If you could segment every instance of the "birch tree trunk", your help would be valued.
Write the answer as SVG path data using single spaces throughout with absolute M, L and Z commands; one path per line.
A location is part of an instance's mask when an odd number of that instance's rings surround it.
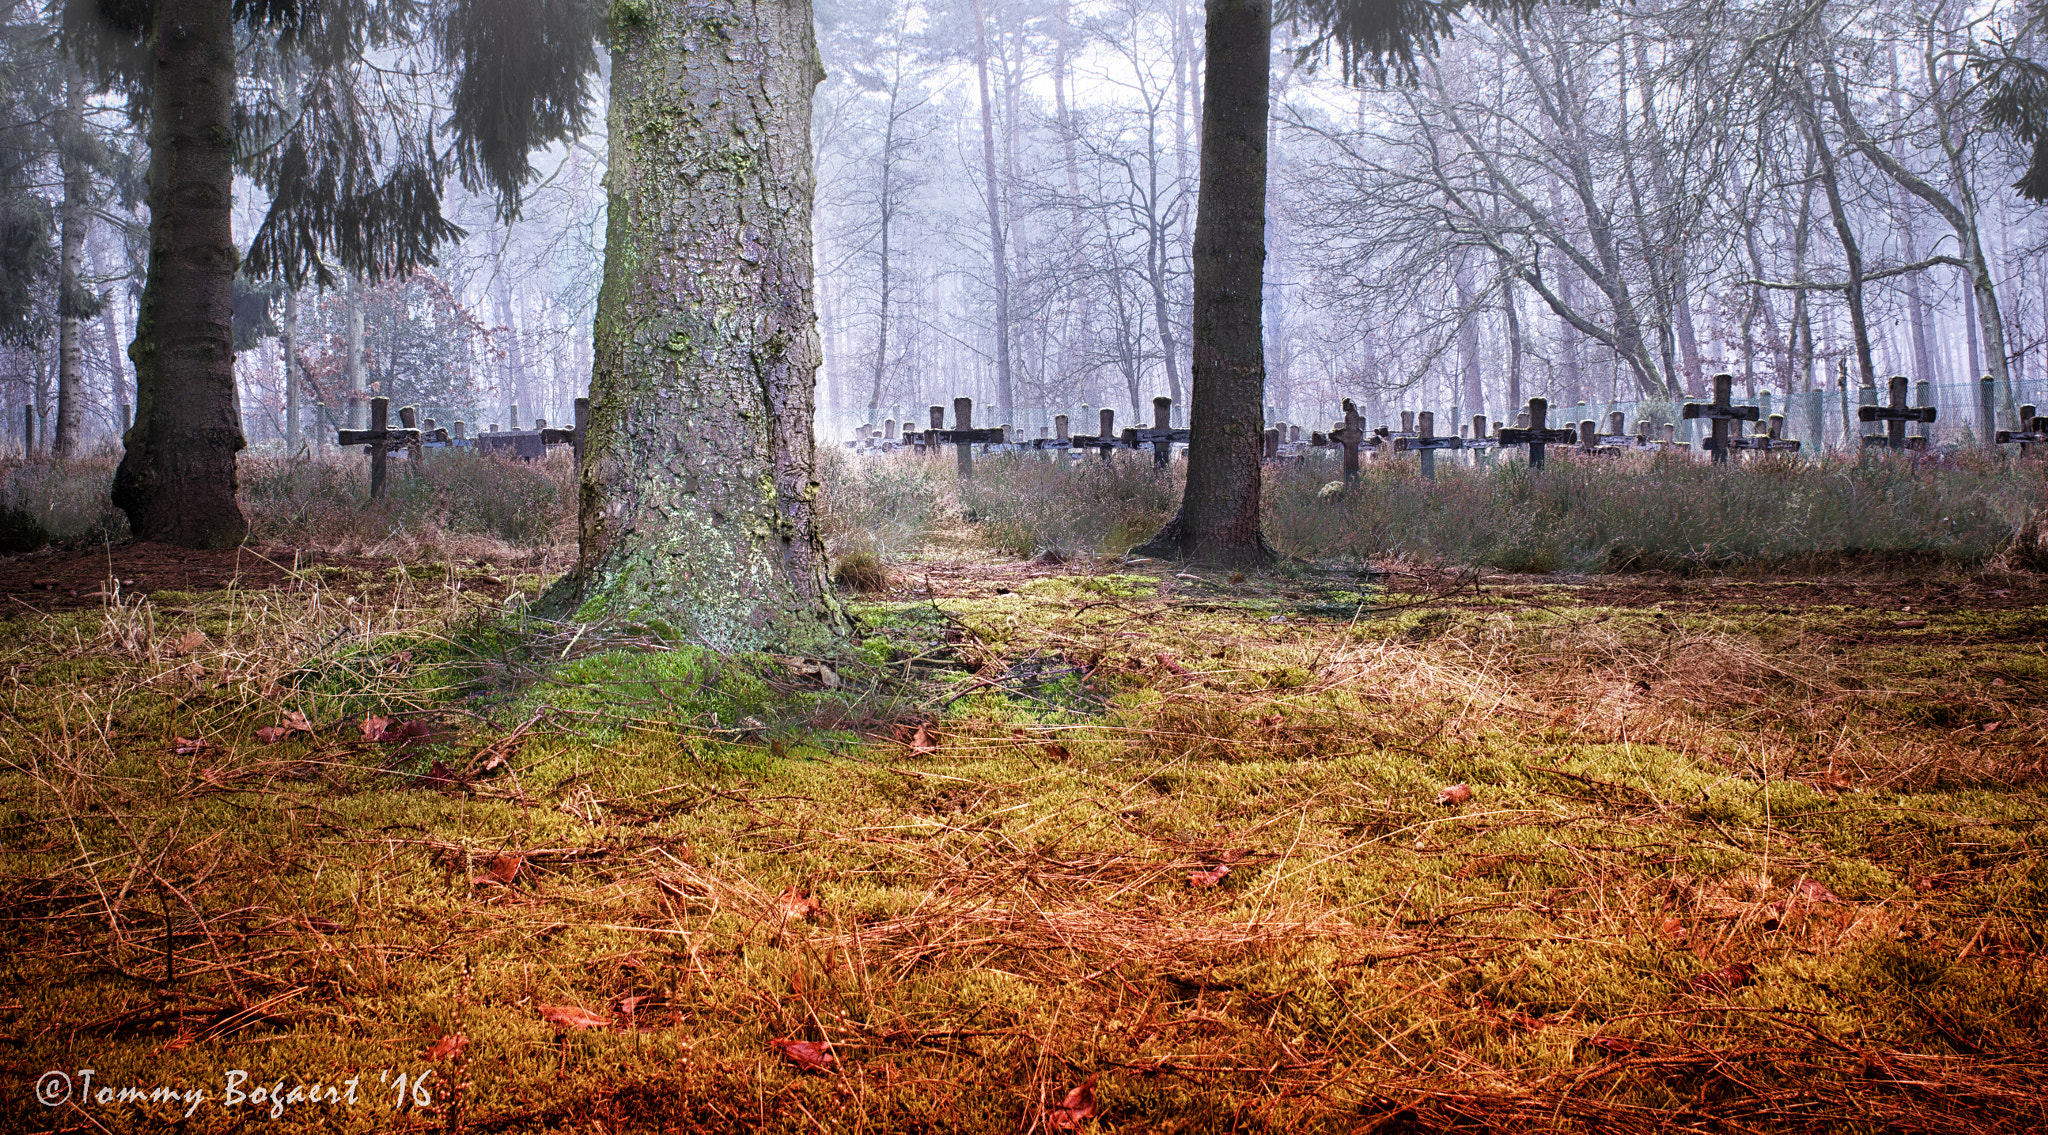
M 620 0 L 612 8 L 609 199 L 605 271 L 595 323 L 589 434 L 581 477 L 579 561 L 543 605 L 579 619 L 637 623 L 720 651 L 830 652 L 850 629 L 826 584 L 824 548 L 815 522 L 814 383 L 820 354 L 813 307 L 811 99 L 821 75 L 808 0 L 758 4 Z

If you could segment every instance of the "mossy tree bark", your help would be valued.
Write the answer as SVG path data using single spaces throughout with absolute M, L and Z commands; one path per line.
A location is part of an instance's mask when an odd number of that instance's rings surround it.
M 813 89 L 821 79 L 809 1 L 685 3 L 680 0 L 614 0 L 607 260 L 596 321 L 589 432 L 582 473 L 579 564 L 551 595 L 547 606 L 580 619 L 603 618 L 665 627 L 680 637 L 723 651 L 831 652 L 849 628 L 826 583 L 824 548 L 815 521 L 814 386 L 819 354 L 812 295 L 810 115 Z
M 248 527 L 236 500 L 235 456 L 245 443 L 235 403 L 231 325 L 231 284 L 239 258 L 230 234 L 235 66 L 232 0 L 156 0 L 149 47 L 153 57 L 148 198 L 151 214 L 147 279 L 129 352 L 137 372 L 136 421 L 124 438 L 126 453 L 116 473 L 112 495 L 137 538 L 196 548 L 229 546 L 244 539 Z
M 1198 200 L 1193 252 L 1192 377 L 1187 480 L 1179 513 L 1140 552 L 1248 566 L 1274 558 L 1260 532 L 1264 384 L 1262 302 L 1272 6 L 1269 0 L 1206 0 L 1206 59 Z

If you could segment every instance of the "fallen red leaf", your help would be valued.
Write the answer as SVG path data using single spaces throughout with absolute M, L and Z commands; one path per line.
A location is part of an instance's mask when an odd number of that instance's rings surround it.
M 789 1061 L 805 1071 L 830 1072 L 837 1061 L 828 1042 L 811 1042 L 777 1038 L 769 1042 Z
M 419 720 L 415 720 L 388 726 L 383 731 L 381 740 L 385 742 L 398 742 L 407 746 L 431 738 L 432 730 L 429 723 Z
M 178 639 L 172 648 L 172 653 L 179 655 L 191 654 L 207 642 L 207 636 L 201 631 L 194 629 L 189 631 Z
M 1747 984 L 1755 974 L 1753 967 L 1745 963 L 1735 963 L 1728 966 L 1703 973 L 1692 979 L 1691 987 L 1695 993 L 1726 993 Z
M 258 739 L 265 745 L 273 745 L 291 734 L 291 730 L 283 726 L 266 726 L 258 728 L 255 732 Z
M 486 875 L 478 877 L 477 881 L 509 887 L 516 880 L 523 863 L 522 857 L 514 855 L 501 855 L 493 857 L 488 866 Z
M 460 1034 L 448 1034 L 440 1037 L 423 1052 L 422 1057 L 429 1062 L 437 1062 L 444 1059 L 460 1055 L 467 1043 L 467 1037 Z
M 292 731 L 313 732 L 315 727 L 302 711 L 293 710 L 286 714 L 282 723 L 284 727 Z
M 1051 1130 L 1079 1130 L 1082 1121 L 1092 1118 L 1096 1115 L 1096 1104 L 1093 1090 L 1097 1077 L 1093 1073 L 1067 1093 L 1062 1103 L 1047 1110 L 1046 1125 Z
M 935 755 L 938 751 L 938 745 L 935 737 L 931 731 L 928 723 L 920 722 L 917 726 L 910 741 L 910 748 L 912 755 L 921 757 Z
M 1437 804 L 1447 806 L 1455 806 L 1471 801 L 1473 794 L 1472 789 L 1466 783 L 1458 783 L 1446 787 L 1439 792 L 1436 799 Z
M 430 785 L 438 790 L 445 790 L 456 785 L 456 779 L 454 773 L 443 761 L 436 759 L 423 779 Z
M 215 747 L 207 740 L 188 738 L 177 736 L 174 740 L 174 753 L 178 755 L 196 755 L 210 750 Z
M 1843 900 L 1823 884 L 1808 878 L 1801 878 L 1790 887 L 1790 897 L 1817 903 L 1844 904 Z
M 612 1022 L 575 1006 L 557 1006 L 541 1004 L 538 1009 L 542 1018 L 560 1028 L 578 1030 L 608 1027 Z
M 1181 676 L 1188 676 L 1190 671 L 1178 664 L 1168 655 L 1162 653 L 1157 655 L 1157 659 L 1160 665 L 1172 673 Z
M 1063 745 L 1056 743 L 1049 743 L 1044 746 L 1045 755 L 1054 761 L 1065 762 L 1072 759 L 1070 751 Z
M 786 920 L 799 921 L 813 920 L 822 912 L 819 904 L 811 897 L 803 892 L 795 883 L 791 883 L 781 894 L 778 900 L 781 913 Z
M 364 740 L 373 742 L 383 740 L 385 731 L 391 722 L 390 718 L 379 715 L 366 715 L 361 726 L 361 733 Z
M 619 1012 L 629 1017 L 633 1016 L 638 1005 L 647 999 L 645 995 L 630 995 L 617 998 L 616 1003 Z
M 1586 1042 L 1592 1046 L 1613 1053 L 1623 1054 L 1635 1052 L 1641 1047 L 1639 1042 L 1627 1038 L 1595 1036 L 1586 1038 Z
M 1231 872 L 1231 868 L 1224 864 L 1220 864 L 1209 870 L 1197 870 L 1189 873 L 1188 880 L 1191 885 L 1197 887 L 1215 887 Z

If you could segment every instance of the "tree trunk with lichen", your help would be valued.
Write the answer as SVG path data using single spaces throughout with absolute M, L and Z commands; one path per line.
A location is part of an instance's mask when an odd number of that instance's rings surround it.
M 644 625 L 720 651 L 832 652 L 849 628 L 828 587 L 816 513 L 813 395 L 819 352 L 812 296 L 810 119 L 812 91 L 821 78 L 808 0 L 756 3 L 614 0 L 606 264 L 596 321 L 589 432 L 581 477 L 579 563 L 550 595 L 547 607 L 578 619 Z
M 115 476 L 111 500 L 125 512 L 135 537 L 195 548 L 232 546 L 247 536 L 247 525 L 236 499 L 236 454 L 245 444 L 236 403 L 231 330 L 231 285 L 239 257 L 230 233 L 235 65 L 232 0 L 157 0 L 149 46 L 155 62 L 151 104 L 149 190 L 149 261 L 130 355 L 137 372 L 136 421 L 124 438 L 126 452 Z

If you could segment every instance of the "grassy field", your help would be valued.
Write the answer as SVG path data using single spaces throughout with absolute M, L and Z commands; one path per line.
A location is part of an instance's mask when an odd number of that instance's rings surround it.
M 170 593 L 0 623 L 6 1061 L 18 1130 L 195 1131 L 862 1131 L 2041 1130 L 2048 872 L 2043 725 L 2048 590 L 2024 571 L 1775 579 L 1285 571 L 1247 578 L 1120 561 L 1006 562 L 945 548 L 942 541 L 858 606 L 865 638 L 855 661 L 727 660 L 522 618 L 517 595 L 479 598 L 481 568 L 449 562 L 305 571 L 285 590 Z
M 84 575 L 129 562 L 113 551 L 44 552 L 0 564 L 24 589 L 0 623 L 0 1018 L 8 1131 L 192 1131 L 2037 1131 L 2048 1127 L 2048 853 L 2048 586 L 2038 470 L 1853 461 L 1739 471 L 1563 465 L 1539 482 L 1513 469 L 1451 471 L 1435 485 L 1386 467 L 1334 496 L 1305 468 L 1273 479 L 1268 531 L 1302 558 L 1249 577 L 1123 557 L 1180 491 L 1142 466 L 991 462 L 964 488 L 935 464 L 832 461 L 825 522 L 862 635 L 843 659 L 724 658 L 608 628 L 549 625 L 524 608 L 567 558 L 569 467 L 438 463 L 370 506 L 351 467 L 255 462 L 244 482 L 260 535 L 292 545 L 261 572 L 158 555 L 96 597 Z M 5 472 L 9 507 L 82 540 L 119 536 L 103 500 L 54 469 Z

